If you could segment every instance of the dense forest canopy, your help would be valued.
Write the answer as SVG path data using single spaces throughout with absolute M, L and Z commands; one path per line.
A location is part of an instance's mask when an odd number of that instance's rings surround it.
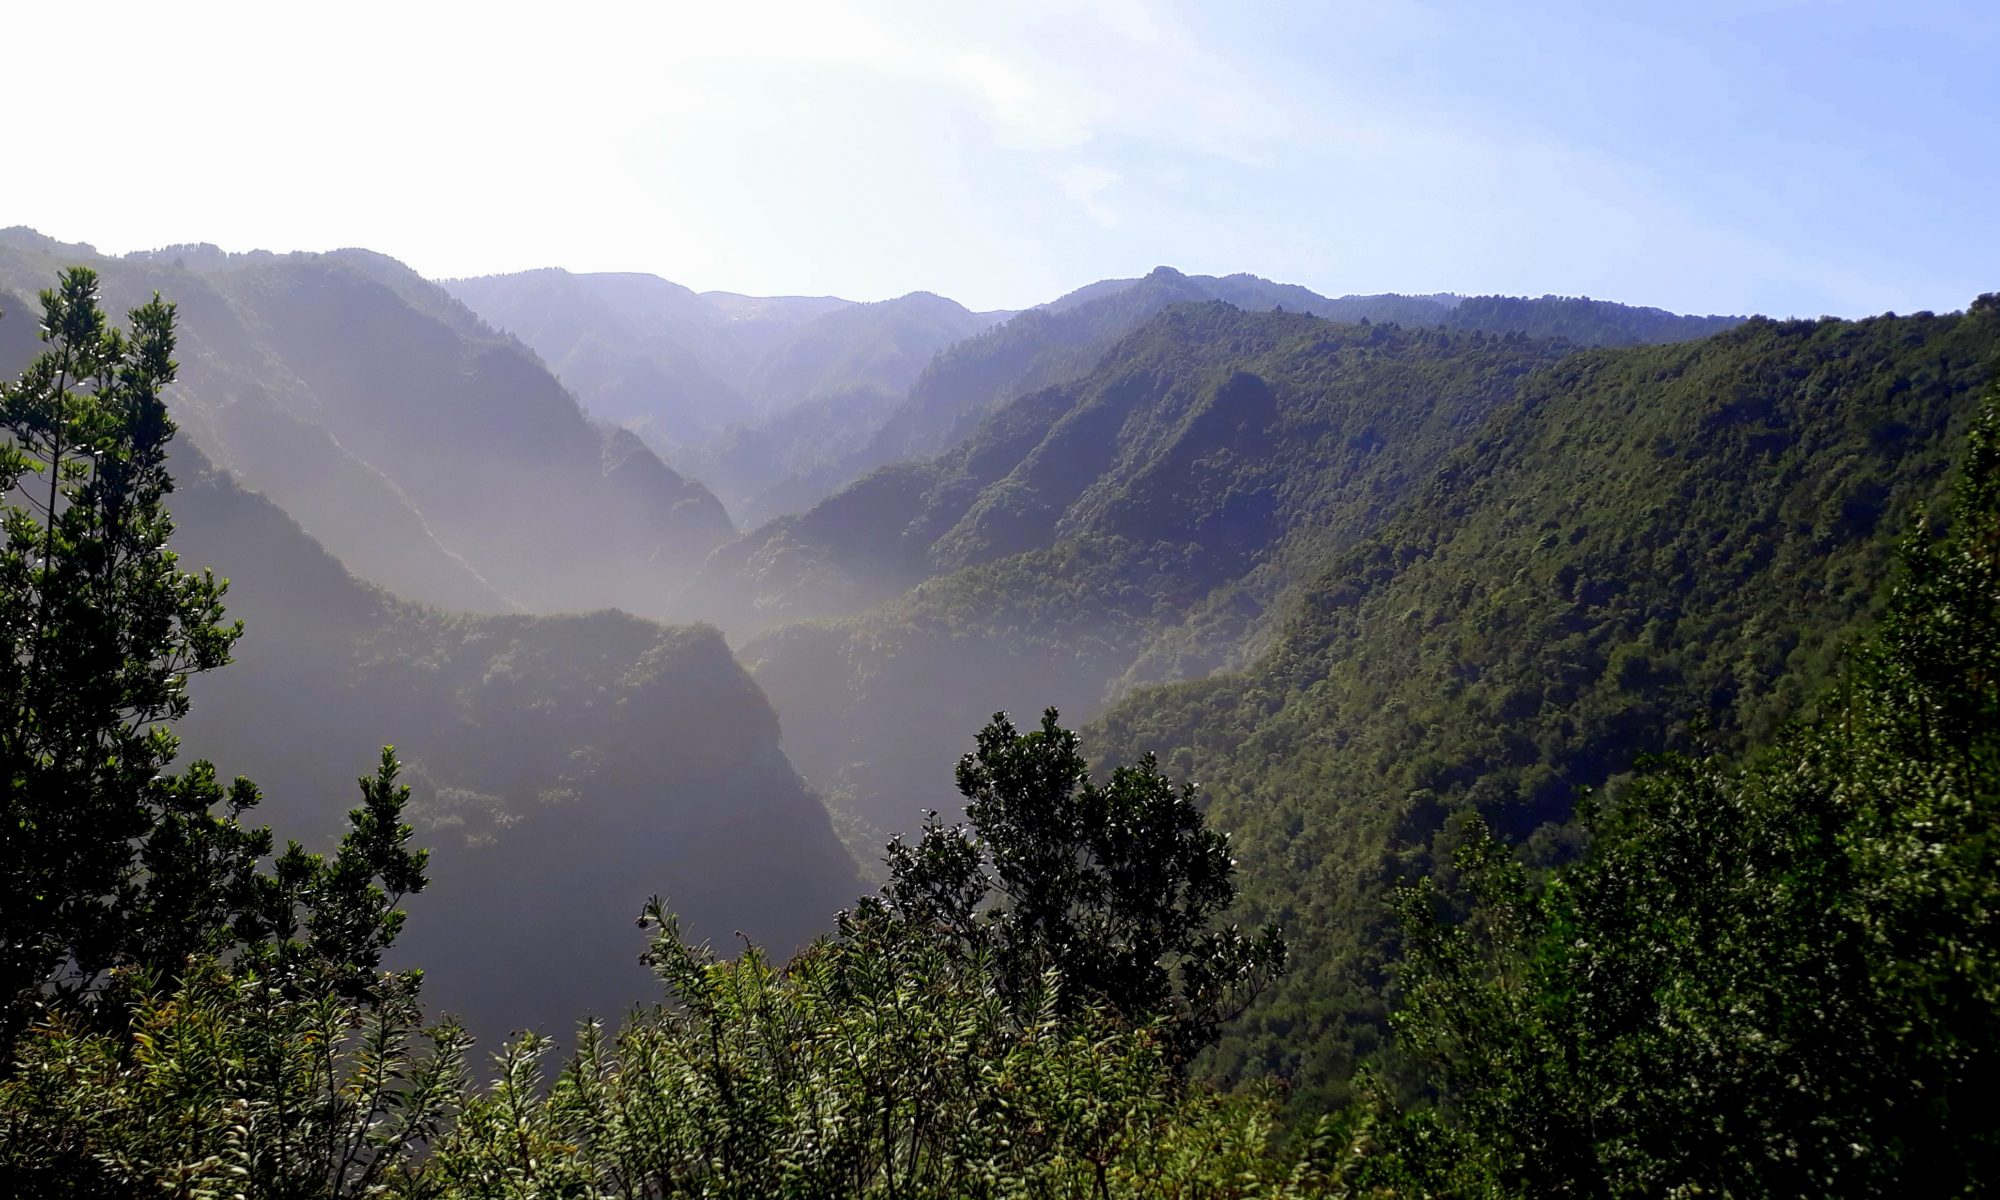
M 1149 750 L 1205 784 L 1211 819 L 1235 834 L 1253 914 L 1297 930 L 1298 970 L 1223 1052 L 1229 1072 L 1280 1071 L 1309 1087 L 1326 1087 L 1380 1045 L 1386 1011 L 1387 889 L 1448 861 L 1458 811 L 1475 810 L 1547 861 L 1566 852 L 1574 796 L 1622 777 L 1643 754 L 1708 744 L 1739 752 L 1763 744 L 1823 690 L 1844 647 L 1879 604 L 1898 538 L 1943 499 L 2000 350 L 2000 312 L 1988 303 L 1962 315 L 1751 323 L 1700 343 L 1580 353 L 1532 376 L 1391 522 L 1320 563 L 1267 649 L 1249 670 L 1124 697 L 1092 727 L 1095 752 L 1118 758 Z

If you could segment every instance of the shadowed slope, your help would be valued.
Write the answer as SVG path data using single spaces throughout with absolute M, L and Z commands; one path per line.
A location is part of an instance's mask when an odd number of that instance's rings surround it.
M 383 743 L 394 743 L 407 766 L 420 842 L 435 847 L 431 889 L 414 900 L 400 958 L 426 968 L 432 1002 L 467 1016 L 483 1037 L 529 1026 L 560 1035 L 583 1012 L 612 1017 L 655 994 L 630 921 L 649 894 L 667 895 L 697 936 L 725 943 L 740 930 L 781 949 L 809 938 L 856 889 L 852 863 L 832 833 L 824 810 L 779 750 L 776 716 L 712 628 L 660 626 L 612 611 L 565 617 L 466 617 L 415 606 L 357 581 L 266 499 L 246 492 L 187 452 L 179 460 L 175 545 L 187 565 L 210 565 L 232 581 L 227 603 L 248 628 L 232 666 L 197 681 L 193 713 L 182 727 L 187 751 L 258 780 L 268 796 L 261 818 L 310 842 L 332 838 L 353 798 L 352 779 Z

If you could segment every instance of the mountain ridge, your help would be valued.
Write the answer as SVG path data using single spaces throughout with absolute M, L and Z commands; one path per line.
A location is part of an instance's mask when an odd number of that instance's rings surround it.
M 157 290 L 174 298 L 181 311 L 181 377 L 169 400 L 187 439 L 286 507 L 351 565 L 400 592 L 445 606 L 488 611 L 586 609 L 616 602 L 658 613 L 710 548 L 734 533 L 723 508 L 703 487 L 666 467 L 624 474 L 646 485 L 608 479 L 607 468 L 632 462 L 632 448 L 592 421 L 526 348 L 491 329 L 470 310 L 393 259 L 360 250 L 314 255 L 228 255 L 187 247 L 112 260 L 19 231 L 0 236 L 0 289 L 22 298 L 10 307 L 34 312 L 27 299 L 73 259 L 98 269 L 109 308 L 129 307 Z
M 740 654 L 784 716 L 788 748 L 803 771 L 849 812 L 893 832 L 924 808 L 925 779 L 943 782 L 934 746 L 954 744 L 993 707 L 1022 711 L 1053 703 L 1079 716 L 1095 712 L 1154 640 L 1202 610 L 1204 599 L 1227 588 L 1244 637 L 1276 603 L 1308 541 L 1339 547 L 1364 533 L 1530 369 L 1557 361 L 1565 351 L 1556 343 L 1439 330 L 1334 324 L 1301 314 L 1249 313 L 1215 301 L 1170 309 L 1118 344 L 1083 381 L 1034 392 L 992 412 L 974 437 L 936 458 L 884 468 L 757 543 L 746 539 L 717 550 L 682 600 L 681 616 L 719 620 L 742 640 Z M 1187 654 L 1178 669 L 1200 675 L 1209 667 Z
M 1277 283 L 1252 275 L 1198 276 L 1162 266 L 1137 279 L 1102 280 L 1075 290 L 941 352 L 911 386 L 908 398 L 882 421 L 864 447 L 772 488 L 739 508 L 750 519 L 803 509 L 882 465 L 939 452 L 969 435 L 983 414 L 1017 396 L 1083 374 L 1114 341 L 1173 304 L 1219 300 L 1252 310 L 1290 309 L 1336 321 L 1434 325 L 1501 333 L 1561 334 L 1586 343 L 1657 340 L 1706 335 L 1740 319 L 1731 317 L 1691 318 L 1604 301 L 1546 296 L 1539 300 L 1475 296 L 1473 309 L 1455 318 L 1466 298 L 1448 294 L 1324 296 L 1298 285 Z M 1559 303 L 1569 315 L 1566 323 L 1550 319 L 1546 311 Z M 1647 321 L 1643 334 L 1630 328 L 1634 313 Z

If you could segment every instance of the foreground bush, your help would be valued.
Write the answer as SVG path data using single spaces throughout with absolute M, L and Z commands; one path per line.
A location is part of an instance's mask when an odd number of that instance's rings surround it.
M 631 1022 L 612 1040 L 590 1025 L 540 1103 L 539 1041 L 520 1043 L 503 1056 L 501 1080 L 469 1106 L 429 1167 L 435 1183 L 465 1197 L 537 1194 L 686 1196 L 977 1196 L 1224 1195 L 1239 1187 L 1277 1196 L 1314 1178 L 1303 1159 L 1272 1158 L 1272 1109 L 1261 1101 L 1220 1099 L 1181 1086 L 1157 1026 L 1128 1027 L 1093 1011 L 1064 1020 L 1053 980 L 1030 1009 L 1011 1007 L 985 957 L 959 958 L 931 931 L 904 924 L 878 904 L 842 919 L 839 934 L 808 949 L 780 973 L 755 950 L 723 962 L 680 941 L 672 918 L 660 914 L 652 961 L 677 1003 Z
M 65 1015 L 33 1030 L 24 1041 L 13 1077 L 0 1083 L 0 1193 L 24 1196 L 361 1196 L 404 1185 L 417 1152 L 458 1111 L 465 1082 L 466 1038 L 450 1025 L 420 1033 L 414 988 L 392 987 L 364 1006 L 325 991 L 302 997 L 255 973 L 234 974 L 211 963 L 194 969 L 172 994 L 139 999 L 130 1012 L 130 1029 L 115 1034 L 87 1031 Z
M 681 941 L 674 919 L 654 906 L 653 964 L 675 1003 L 631 1019 L 615 1037 L 586 1024 L 569 1059 L 547 1078 L 548 1041 L 528 1036 L 499 1054 L 491 1086 L 470 1087 L 464 1036 L 450 1026 L 419 1033 L 413 999 L 397 993 L 366 1007 L 324 995 L 296 1000 L 260 980 L 210 968 L 168 995 L 138 1002 L 129 1034 L 81 1032 L 58 1020 L 32 1032 L 14 1079 L 0 1085 L 0 1169 L 22 1195 L 596 1197 L 902 1196 L 907 1197 L 1299 1196 L 1327 1194 L 1364 1144 L 1355 1127 L 1331 1123 L 1282 1153 L 1273 1105 L 1258 1097 L 1221 1097 L 1181 1082 L 1157 1025 L 1128 1026 L 1093 1010 L 1063 1019 L 1054 981 L 1027 1010 L 1008 1004 L 986 959 L 956 957 L 949 944 L 868 903 L 780 972 L 754 947 L 728 961 Z

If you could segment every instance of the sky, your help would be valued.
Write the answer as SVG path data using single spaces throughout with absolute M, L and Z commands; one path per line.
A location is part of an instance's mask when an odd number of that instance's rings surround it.
M 921 288 L 981 309 L 1028 307 L 1088 282 L 1170 265 L 1191 273 L 1249 272 L 1334 295 L 1385 291 L 1588 295 L 1693 312 L 1811 315 L 1954 309 L 2000 286 L 2000 3 L 1678 2 L 1539 4 L 1231 0 L 1201 4 L 810 0 L 488 3 L 353 0 L 323 5 L 145 1 L 11 6 L 5 18 L 12 132 L 0 221 L 115 252 L 204 240 L 231 250 L 371 247 L 438 278 L 546 267 L 652 272 L 695 288 L 879 300 Z

